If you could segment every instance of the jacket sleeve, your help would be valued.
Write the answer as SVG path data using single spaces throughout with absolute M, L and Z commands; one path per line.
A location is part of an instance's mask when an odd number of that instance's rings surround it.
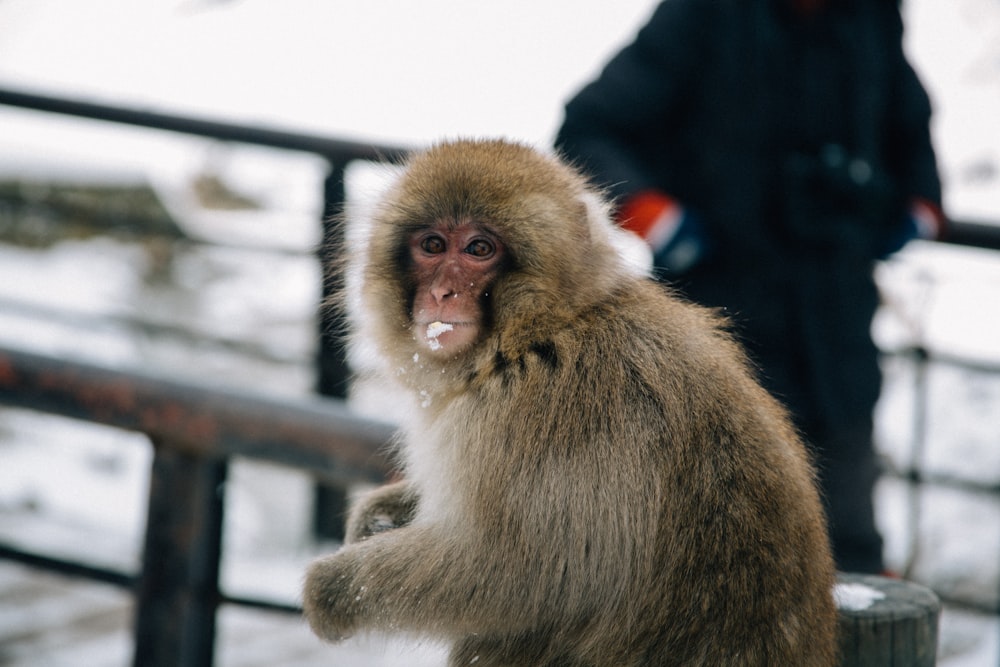
M 941 185 L 930 132 L 931 102 L 913 69 L 904 61 L 898 84 L 898 92 L 896 102 L 896 120 L 891 140 L 890 153 L 898 163 L 895 167 L 899 170 L 901 186 L 905 194 L 912 198 L 917 197 L 930 201 L 939 206 L 942 202 Z
M 907 60 L 902 48 L 902 28 L 900 24 L 899 28 L 900 40 L 897 49 L 892 94 L 890 103 L 886 152 L 890 167 L 897 179 L 901 196 L 907 199 L 923 199 L 940 208 L 942 201 L 941 184 L 930 129 L 932 110 L 931 100 L 913 68 Z
M 649 171 L 642 163 L 640 148 L 652 133 L 662 132 L 672 110 L 683 98 L 697 73 L 698 47 L 710 43 L 710 18 L 706 14 L 713 4 L 694 0 L 667 0 L 660 4 L 633 41 L 609 61 L 597 79 L 584 87 L 566 106 L 564 120 L 555 142 L 558 149 L 567 157 L 579 165 L 615 198 L 653 187 L 649 179 Z

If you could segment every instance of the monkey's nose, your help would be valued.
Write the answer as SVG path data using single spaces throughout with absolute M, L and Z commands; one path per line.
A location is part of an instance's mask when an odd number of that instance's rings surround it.
M 460 294 L 458 291 L 451 288 L 452 287 L 436 287 L 431 289 L 431 294 L 435 301 L 435 302 L 440 303 L 450 297 L 456 297 Z

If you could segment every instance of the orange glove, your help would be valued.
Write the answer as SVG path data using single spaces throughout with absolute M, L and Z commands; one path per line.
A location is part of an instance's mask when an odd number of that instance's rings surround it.
M 637 234 L 647 242 L 653 252 L 655 267 L 681 274 L 694 266 L 705 256 L 706 240 L 699 219 L 678 203 L 674 198 L 655 190 L 645 190 L 632 195 L 624 201 L 617 214 L 617 220 L 622 227 Z

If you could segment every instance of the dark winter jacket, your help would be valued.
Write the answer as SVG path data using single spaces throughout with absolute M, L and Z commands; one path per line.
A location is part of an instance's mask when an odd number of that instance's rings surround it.
M 665 0 L 633 42 L 608 63 L 602 74 L 569 102 L 556 145 L 620 198 L 648 188 L 665 192 L 699 215 L 712 250 L 707 260 L 674 282 L 695 301 L 725 307 L 761 369 L 767 386 L 789 403 L 802 425 L 820 429 L 851 428 L 870 419 L 881 381 L 869 330 L 877 299 L 872 273 L 873 262 L 901 231 L 907 201 L 915 195 L 940 204 L 940 188 L 929 132 L 930 102 L 902 51 L 902 23 L 893 0 L 832 0 L 829 8 L 810 20 L 793 14 L 782 0 Z

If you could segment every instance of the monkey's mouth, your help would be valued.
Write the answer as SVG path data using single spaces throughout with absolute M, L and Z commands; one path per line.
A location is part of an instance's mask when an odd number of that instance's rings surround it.
M 427 325 L 424 336 L 427 343 L 431 350 L 437 350 L 442 347 L 442 343 L 437 339 L 442 335 L 454 330 L 454 325 L 438 321 L 434 321 Z
M 431 340 L 437 339 L 442 334 L 454 330 L 454 324 L 439 321 L 435 321 L 428 324 L 425 333 L 426 337 Z
M 475 330 L 471 323 L 463 322 L 445 322 L 436 320 L 428 323 L 418 323 L 416 329 L 418 336 L 431 351 L 438 351 L 447 347 L 452 350 L 463 347 L 469 343 L 475 334 Z

